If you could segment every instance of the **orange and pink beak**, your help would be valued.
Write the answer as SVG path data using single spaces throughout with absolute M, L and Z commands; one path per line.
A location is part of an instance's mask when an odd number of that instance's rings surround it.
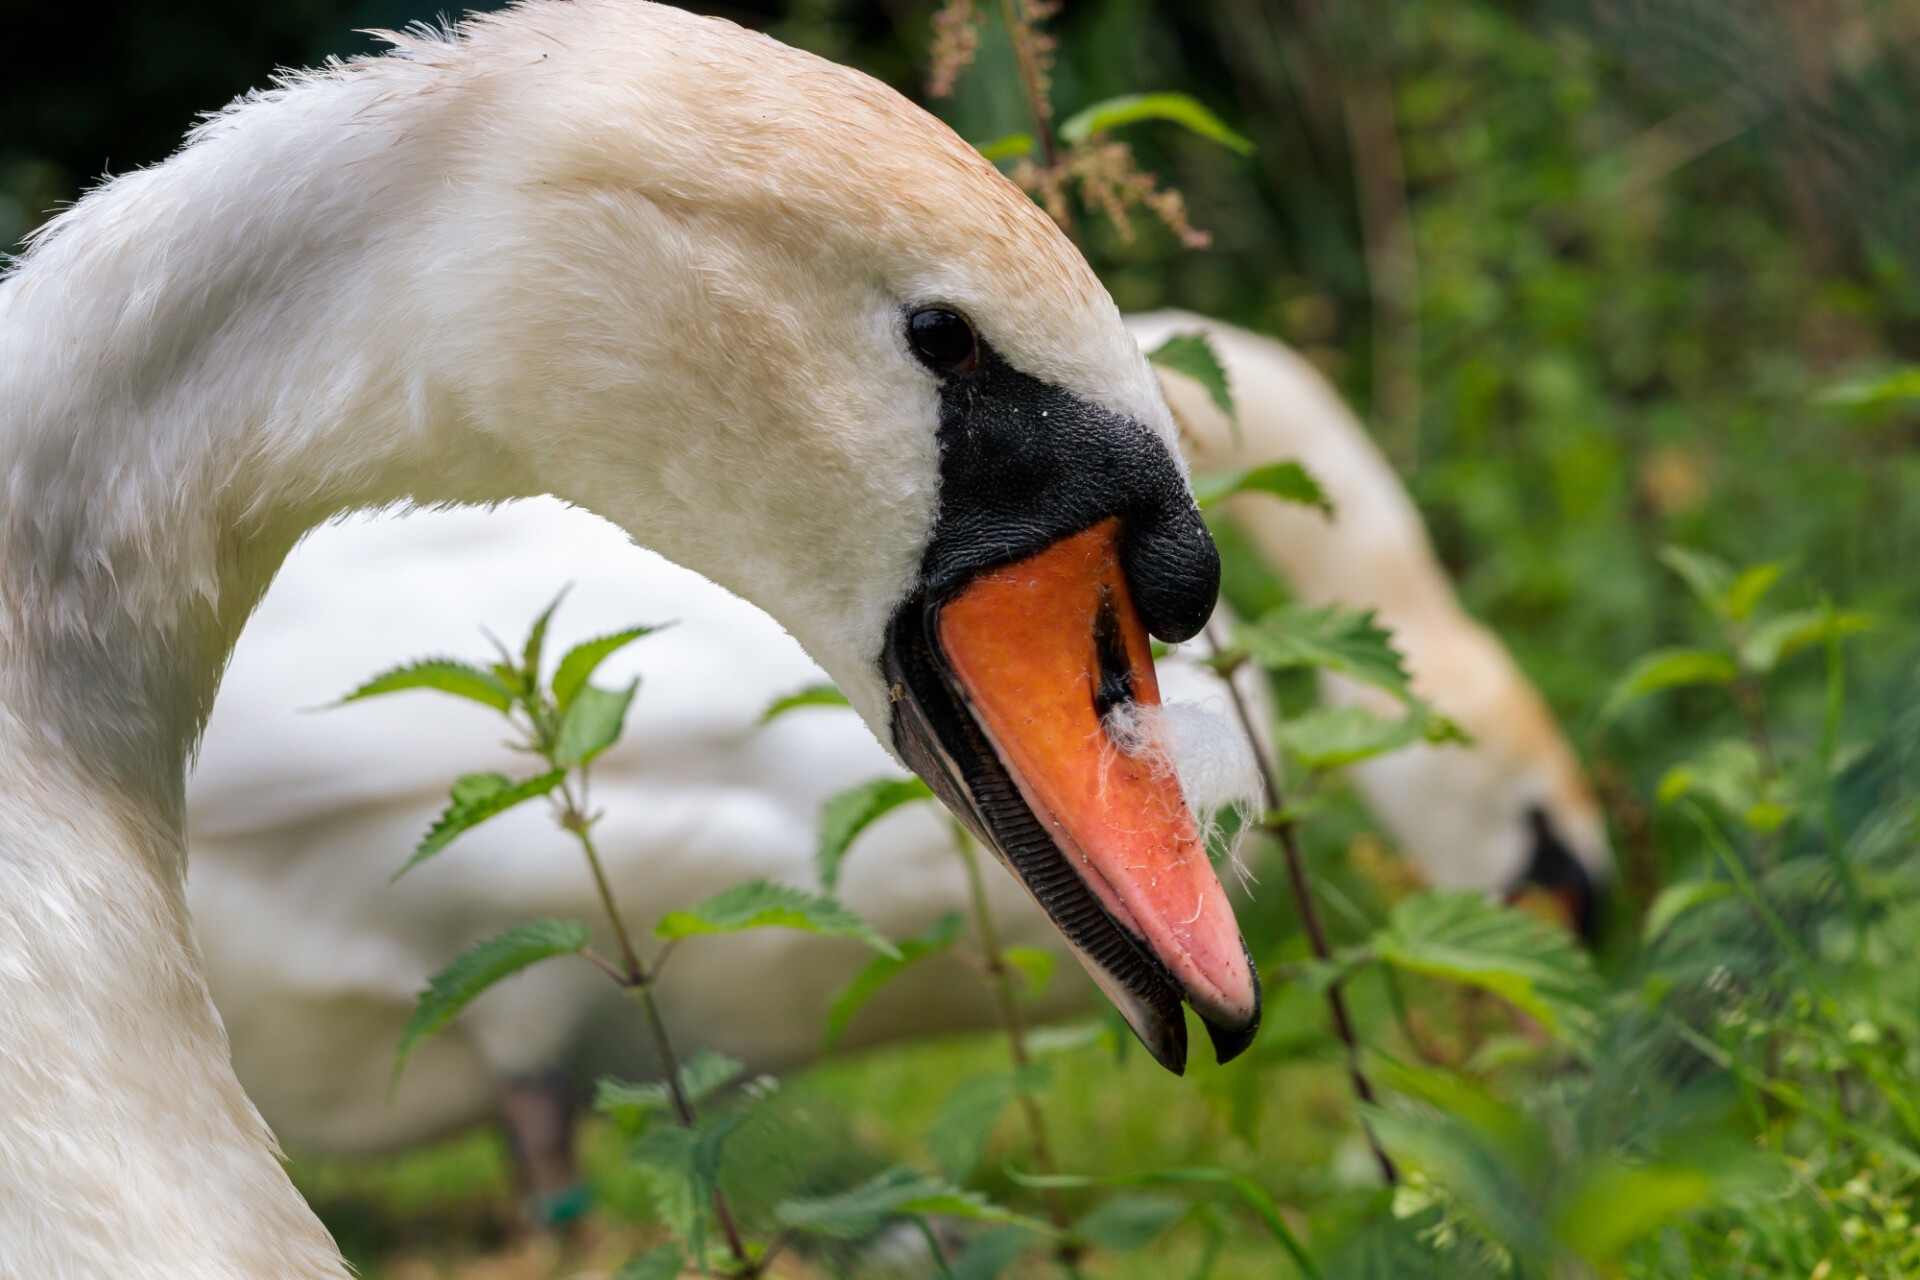
M 1122 568 L 1120 520 L 1112 517 L 1012 564 L 981 573 L 940 603 L 910 602 L 889 636 L 887 666 L 895 700 L 895 740 L 905 758 L 1021 880 L 1158 1061 L 1179 1073 L 1187 1058 L 1183 1000 L 1200 1015 L 1223 1062 L 1251 1044 L 1260 1016 L 1259 979 L 1163 744 L 1151 732 L 1159 696 L 1148 640 Z

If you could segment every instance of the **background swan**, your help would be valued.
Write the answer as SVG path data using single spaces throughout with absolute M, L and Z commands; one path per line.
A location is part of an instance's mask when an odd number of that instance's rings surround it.
M 562 495 L 753 601 L 774 616 L 997 848 L 1018 811 L 979 812 L 973 790 L 992 760 L 958 751 L 929 709 L 957 695 L 933 660 L 970 634 L 941 611 L 1022 590 L 1016 557 L 1072 554 L 1060 581 L 1139 606 L 1118 614 L 1133 696 L 1152 700 L 1143 624 L 1176 640 L 1204 622 L 1218 579 L 1156 384 L 1104 291 L 1051 222 L 950 131 L 871 80 L 721 22 L 640 3 L 535 3 L 248 100 L 208 123 L 172 161 L 107 183 L 53 222 L 0 288 L 0 837 L 0 1272 L 39 1276 L 343 1276 L 339 1255 L 276 1161 L 272 1139 L 234 1077 L 183 902 L 185 766 L 243 622 L 300 535 L 343 510 Z M 1159 843 L 1128 845 L 1086 796 L 1065 792 L 1062 824 L 1099 859 L 1066 891 L 1082 894 L 1075 946 L 1163 1062 L 1185 1056 L 1182 997 L 1199 1007 L 1226 1056 L 1252 1036 L 1259 1003 L 1230 912 L 1174 796 Z M 1043 636 L 1067 675 L 1092 632 Z M 1007 454 L 1021 456 L 1018 486 L 989 483 Z M 1103 466 L 1063 468 L 1067 446 L 1093 448 Z M 1161 873 L 1146 893 L 1127 878 L 1136 856 Z M 1080 432 L 1037 430 L 1035 404 Z M 994 693 L 993 671 L 973 665 L 969 688 Z
M 403 1145 L 497 1113 L 501 1086 L 565 1066 L 576 1085 L 601 1071 L 652 1072 L 630 1013 L 595 974 L 549 966 L 494 990 L 419 1054 L 389 1102 L 393 1048 L 424 980 L 465 944 L 531 915 L 590 917 L 597 908 L 583 867 L 538 805 L 520 809 L 466 835 L 443 857 L 389 887 L 391 873 L 444 805 L 447 782 L 464 771 L 517 767 L 490 712 L 442 698 L 390 699 L 308 714 L 374 672 L 413 654 L 479 652 L 481 624 L 512 640 L 564 581 L 574 584 L 552 625 L 568 641 L 642 622 L 678 621 L 626 651 L 610 671 L 644 677 L 626 741 L 595 766 L 596 800 L 609 814 L 600 844 L 621 899 L 645 920 L 760 875 L 810 887 L 819 807 L 836 792 L 896 767 L 852 715 L 833 709 L 795 712 L 762 730 L 757 718 L 771 699 L 822 677 L 798 646 L 759 610 L 647 552 L 595 517 L 542 501 L 499 510 L 360 519 L 317 531 L 291 557 L 236 651 L 189 790 L 190 899 L 241 1078 L 283 1140 L 309 1150 L 354 1154 Z M 1422 748 L 1363 767 L 1357 780 L 1397 841 L 1440 884 L 1510 892 L 1538 861 L 1541 823 L 1600 881 L 1609 863 L 1596 808 L 1539 698 L 1495 638 L 1461 611 L 1402 487 L 1361 427 L 1314 371 L 1281 344 L 1186 313 L 1131 317 L 1143 347 L 1201 328 L 1212 334 L 1237 394 L 1241 444 L 1195 383 L 1161 374 L 1193 449 L 1213 467 L 1303 458 L 1336 501 L 1332 522 L 1255 494 L 1235 504 L 1262 552 L 1305 598 L 1375 606 L 1398 628 L 1424 693 L 1473 732 L 1473 747 Z M 782 930 L 681 947 L 659 992 L 675 1037 L 778 1071 L 818 1054 L 828 1001 L 866 959 L 859 946 Z M 945 821 L 921 805 L 883 820 L 859 842 L 842 881 L 842 895 L 889 936 L 910 936 L 967 900 Z M 988 994 L 959 962 L 941 957 L 907 972 L 851 1025 L 852 1044 L 993 1025 Z M 1065 950 L 1010 877 L 989 873 L 997 913 L 1015 943 Z M 1160 665 L 1170 697 L 1218 699 L 1213 678 L 1175 658 Z M 1063 965 L 1038 1011 L 1044 1016 L 1084 1007 L 1088 987 Z

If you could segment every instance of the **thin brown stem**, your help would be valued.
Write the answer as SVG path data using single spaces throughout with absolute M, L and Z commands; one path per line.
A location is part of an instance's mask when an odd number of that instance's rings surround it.
M 1320 917 L 1303 856 L 1298 845 L 1294 820 L 1283 813 L 1283 792 L 1277 768 L 1260 735 L 1246 702 L 1236 683 L 1232 663 L 1219 666 L 1236 717 L 1252 749 L 1261 772 L 1268 818 L 1260 825 L 1280 842 L 1296 904 L 1316 959 L 1331 962 L 1332 951 Z M 1334 1030 L 1344 1047 L 1350 1083 L 1358 1099 L 1372 1106 L 1376 1099 L 1362 1066 L 1360 1046 L 1347 1011 L 1341 984 L 1336 981 L 1327 988 L 1327 1003 Z M 1364 1118 L 1361 1126 L 1386 1183 L 1393 1186 L 1398 1181 L 1397 1170 Z M 1203 633 L 1213 657 L 1219 659 L 1223 648 L 1213 634 L 1211 621 Z
M 591 822 L 576 804 L 570 786 L 563 782 L 564 809 L 560 819 L 561 825 L 576 836 L 584 852 L 602 906 L 617 941 L 629 984 L 643 987 L 648 981 L 648 975 L 639 958 L 590 835 Z
M 1052 168 L 1059 163 L 1060 153 L 1052 122 L 1052 111 L 1042 83 L 1042 71 L 1037 62 L 1033 46 L 1034 24 L 1026 12 L 1024 0 L 999 0 L 999 6 L 1019 73 L 1023 91 L 1028 100 L 1046 166 Z

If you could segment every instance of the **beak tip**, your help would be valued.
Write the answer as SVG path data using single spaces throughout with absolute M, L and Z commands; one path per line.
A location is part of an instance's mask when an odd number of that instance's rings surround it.
M 1252 983 L 1251 1015 L 1238 1024 L 1201 1016 L 1214 1048 L 1217 1062 L 1223 1065 L 1245 1052 L 1256 1040 L 1262 1018 L 1263 999 L 1258 967 L 1253 963 L 1249 952 L 1248 968 Z

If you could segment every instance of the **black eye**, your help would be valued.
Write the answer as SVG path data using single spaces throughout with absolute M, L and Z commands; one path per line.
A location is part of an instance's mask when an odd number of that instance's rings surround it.
M 942 308 L 928 308 L 912 313 L 907 325 L 909 341 L 914 351 L 925 363 L 939 370 L 963 374 L 972 372 L 977 360 L 977 341 L 972 327 L 965 317 L 954 311 Z

